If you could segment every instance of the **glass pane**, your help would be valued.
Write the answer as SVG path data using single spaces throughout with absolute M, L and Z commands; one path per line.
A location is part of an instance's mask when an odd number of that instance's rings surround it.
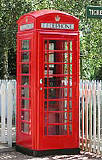
M 62 63 L 69 63 L 68 58 L 68 53 L 55 53 L 55 61 L 53 62 L 56 62 L 59 63 L 57 62 Z
M 46 64 L 45 66 L 45 75 L 48 73 L 49 75 L 54 74 L 69 74 L 69 69 L 68 71 L 69 65 L 70 64 L 52 64 L 48 65 L 48 69 L 47 66 Z M 70 74 L 72 74 L 72 70 L 71 67 L 73 66 L 70 66 Z M 47 70 L 48 70 L 50 71 L 48 72 Z
M 51 41 L 50 39 L 49 44 L 49 48 L 47 49 L 51 50 L 54 50 L 55 48 L 55 41 Z
M 22 87 L 21 90 L 21 96 L 27 98 L 29 98 L 29 88 L 27 87 Z
M 48 99 L 56 99 L 63 98 L 67 98 L 67 88 L 49 88 L 48 91 Z M 45 89 L 45 99 L 47 99 L 47 89 Z
M 29 124 L 25 123 L 22 122 L 21 125 L 21 131 L 27 133 L 29 132 Z
M 49 62 L 48 61 L 51 63 L 55 62 L 54 61 L 54 54 L 53 53 L 49 54 L 48 58 L 47 59 L 47 54 L 45 54 L 45 62 Z M 48 59 L 50 60 L 47 60 Z
M 54 74 L 53 73 L 53 69 L 50 69 L 49 72 L 50 75 Z M 47 77 L 48 72 L 46 68 L 45 71 L 46 72 L 44 72 L 46 76 L 44 77 Z
M 54 50 L 55 44 L 55 40 L 49 40 L 51 41 L 47 40 L 49 41 L 45 40 L 45 50 Z
M 67 112 L 59 113 L 60 112 L 56 113 L 58 112 L 54 112 L 52 113 L 48 113 L 48 123 L 67 123 Z
M 67 135 L 67 125 L 49 125 L 48 128 L 48 135 Z
M 29 108 L 29 100 L 23 99 L 21 101 L 21 107 L 27 109 Z
M 64 41 L 63 44 L 64 42 L 64 50 L 68 50 L 68 41 Z
M 29 112 L 27 111 L 21 111 L 21 120 L 25 120 L 29 121 Z
M 67 111 L 67 100 L 65 101 L 47 101 L 49 102 L 45 101 L 45 110 L 46 112 L 47 104 L 48 102 L 48 111 Z
M 47 40 L 49 41 L 45 40 L 45 50 L 68 50 L 68 41 L 62 40 Z M 47 47 L 47 43 L 48 41 L 48 45 Z
M 54 54 L 49 54 L 49 62 L 52 63 L 54 62 Z
M 46 100 L 47 98 L 47 91 L 49 90 L 45 89 L 44 92 L 44 96 Z
M 63 98 L 67 98 L 67 88 L 51 88 L 49 89 L 48 90 L 48 99 L 56 99 Z M 45 88 L 45 90 L 46 90 L 46 89 Z
M 72 75 L 72 64 L 70 64 L 70 75 Z
M 72 135 L 72 124 L 69 124 L 69 135 Z
M 44 124 L 45 122 L 44 131 L 45 135 L 47 135 L 47 112 L 45 112 L 44 117 Z
M 29 40 L 22 40 L 22 45 L 21 49 L 24 50 L 29 50 Z
M 72 98 L 72 88 L 69 88 L 69 97 Z
M 70 41 L 69 44 L 69 50 L 72 51 L 72 41 Z
M 67 87 L 68 85 L 72 86 L 72 78 L 70 77 L 61 77 L 63 76 L 59 77 L 58 75 L 58 77 L 54 75 L 52 75 L 47 78 L 45 78 L 45 87 Z M 69 82 L 68 84 L 68 80 L 69 78 Z M 45 75 L 45 77 L 46 77 L 46 76 Z
M 69 112 L 69 121 L 72 121 L 72 112 Z
M 68 48 L 67 41 L 63 40 L 50 40 L 49 43 L 49 50 L 67 50 Z
M 21 79 L 21 84 L 24 85 L 29 85 L 29 76 L 22 76 Z
M 21 61 L 24 62 L 29 62 L 29 52 L 23 52 L 21 56 Z
M 69 101 L 69 109 L 72 110 L 72 101 Z
M 69 62 L 72 63 L 72 53 L 69 54 L 70 60 Z
M 46 78 L 45 79 L 45 87 L 48 87 L 46 86 L 51 87 L 66 87 L 68 84 L 68 77 L 56 77 L 52 76 L 52 78 L 48 77 L 50 78 Z M 48 79 L 48 83 L 47 80 L 47 79 Z
M 22 64 L 22 73 L 24 74 L 28 74 L 29 72 L 29 64 Z
M 69 85 L 72 86 L 72 77 L 69 77 Z
M 57 53 L 59 52 L 55 53 L 57 52 L 51 53 L 49 51 L 48 55 L 49 54 L 47 59 L 47 54 L 45 54 L 45 62 L 52 63 L 56 63 L 54 62 L 59 63 L 70 63 L 69 58 L 68 60 L 69 56 L 68 53 L 62 53 L 64 52 Z
M 47 111 L 47 101 L 45 101 L 44 104 L 44 110 Z

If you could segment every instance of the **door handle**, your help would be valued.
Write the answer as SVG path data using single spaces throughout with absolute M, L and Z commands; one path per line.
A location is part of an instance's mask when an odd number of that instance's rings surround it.
M 42 77 L 40 80 L 40 84 L 44 83 L 43 82 Z M 42 87 L 40 87 L 40 90 L 42 90 Z
M 40 78 L 40 84 L 44 83 L 43 82 L 42 78 L 41 80 Z

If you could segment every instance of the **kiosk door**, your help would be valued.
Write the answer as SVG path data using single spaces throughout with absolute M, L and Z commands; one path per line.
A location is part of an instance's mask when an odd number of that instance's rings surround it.
M 39 147 L 41 150 L 46 149 L 51 149 L 72 148 L 78 148 L 78 130 L 79 132 L 78 125 L 78 109 L 76 96 L 77 82 L 77 60 L 76 62 L 77 54 L 77 37 L 75 36 L 52 35 L 51 35 L 40 35 L 40 45 L 39 43 L 40 50 L 39 63 L 40 67 L 40 71 L 39 75 L 40 79 L 39 81 L 40 85 L 39 87 L 40 97 L 40 113 L 39 134 L 40 134 L 39 141 Z

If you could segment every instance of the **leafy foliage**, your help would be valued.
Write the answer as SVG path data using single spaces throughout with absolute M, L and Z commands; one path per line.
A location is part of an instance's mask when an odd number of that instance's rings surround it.
M 31 3 L 28 2 L 30 1 L 20 0 L 9 0 L 11 1 L 5 0 L 1 0 L 0 7 L 1 11 L 0 9 L 0 58 L 0 78 L 2 79 L 6 78 L 10 78 L 12 75 L 13 79 L 16 75 L 16 37 L 17 27 L 16 22 L 20 16 L 26 12 L 29 12 L 31 9 Z M 12 60 L 13 58 L 13 62 Z
M 94 1 L 96 0 L 79 0 L 81 1 L 75 0 L 34 0 L 36 1 L 28 0 L 8 0 L 10 1 L 4 0 L 0 0 L 0 74 L 1 78 L 12 78 L 16 77 L 16 37 L 17 27 L 16 22 L 19 18 L 22 15 L 27 12 L 34 10 L 48 9 L 52 9 L 64 11 L 79 18 L 80 20 L 79 28 L 80 32 L 80 58 L 81 70 L 80 75 L 82 79 L 93 79 L 97 78 L 98 79 L 102 79 L 102 73 L 100 68 L 102 68 L 102 44 L 101 46 L 102 40 L 102 20 L 100 19 L 87 19 L 86 16 L 86 7 L 89 5 L 97 6 L 101 6 L 102 5 L 102 1 L 100 0 Z

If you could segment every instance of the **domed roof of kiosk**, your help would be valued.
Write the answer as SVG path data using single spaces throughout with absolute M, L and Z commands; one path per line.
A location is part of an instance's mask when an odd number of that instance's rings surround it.
M 52 13 L 59 14 L 57 13 L 64 15 L 69 16 L 76 20 L 77 21 L 78 21 L 80 20 L 76 17 L 69 14 L 68 13 L 57 10 L 38 10 L 40 11 L 35 11 L 27 13 L 23 15 L 19 18 L 18 23 L 20 19 L 21 20 L 23 17 L 29 15 L 27 16 L 31 16 L 35 18 L 36 18 L 49 14 L 54 14 Z
M 63 14 L 68 16 L 72 16 L 74 18 L 79 19 L 77 18 L 76 17 L 69 14 L 68 13 L 57 10 L 40 10 L 38 11 L 34 11 L 27 14 L 29 14 L 35 17 L 36 18 L 40 16 L 46 15 L 47 14 L 56 13 L 57 14 L 58 13 Z

